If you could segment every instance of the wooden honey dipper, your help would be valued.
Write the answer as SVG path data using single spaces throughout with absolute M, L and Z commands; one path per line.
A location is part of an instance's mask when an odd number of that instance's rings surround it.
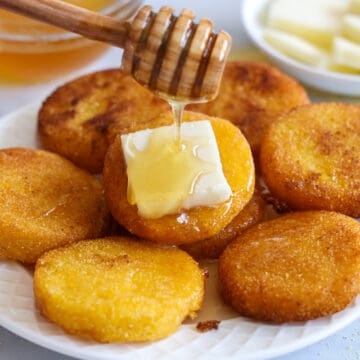
M 177 18 L 173 14 L 173 9 L 169 7 L 162 7 L 158 13 L 154 13 L 151 6 L 145 6 L 141 8 L 131 23 L 122 21 L 57 0 L 0 0 L 0 8 L 28 17 L 51 24 L 81 35 L 87 38 L 108 43 L 124 49 L 122 64 L 124 70 L 132 75 L 141 84 L 167 97 L 180 101 L 197 101 L 213 99 L 217 94 L 225 64 L 231 45 L 231 38 L 226 32 L 222 31 L 217 34 L 213 33 L 213 23 L 208 19 L 201 19 L 198 25 L 194 23 L 195 13 L 185 8 Z

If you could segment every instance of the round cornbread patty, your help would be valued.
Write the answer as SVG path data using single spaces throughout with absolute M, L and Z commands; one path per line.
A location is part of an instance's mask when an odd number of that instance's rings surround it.
M 256 319 L 279 323 L 291 321 L 303 321 L 331 314 L 341 310 L 349 304 L 360 292 L 360 224 L 355 220 L 339 213 L 324 211 L 310 211 L 293 213 L 256 225 L 244 233 L 229 245 L 221 256 L 219 262 L 219 272 L 221 291 L 224 299 L 243 315 Z
M 315 209 L 334 210 L 355 217 L 360 217 L 360 107 L 355 105 L 335 103 L 318 103 L 297 108 L 281 117 L 269 130 L 264 138 L 261 153 L 261 170 L 267 185 L 274 196 L 287 203 L 294 209 L 308 210 Z
M 255 192 L 251 200 L 237 216 L 233 219 L 231 223 L 224 228 L 216 235 L 207 239 L 192 243 L 181 245 L 180 248 L 188 253 L 196 259 L 217 259 L 221 254 L 229 243 L 247 229 L 261 221 L 265 214 L 265 204 L 258 192 Z
M 250 145 L 256 161 L 259 152 L 262 139 L 265 131 L 281 114 L 297 106 L 309 103 L 309 99 L 303 87 L 293 79 L 268 64 L 253 62 L 231 61 L 226 65 L 218 97 L 213 101 L 202 104 L 191 105 L 186 108 L 192 111 L 198 111 L 213 116 L 229 120 L 234 124 L 240 128 Z
M 168 104 L 137 83 L 131 76 L 125 74 L 120 70 L 105 70 L 81 77 L 60 87 L 44 101 L 38 116 L 38 133 L 41 144 L 46 149 L 57 153 L 67 158 L 80 167 L 94 173 L 102 173 L 104 158 L 107 148 L 118 132 L 122 132 L 134 124 L 144 123 L 169 108 Z
M 204 273 L 190 256 L 181 250 L 169 247 L 165 248 L 152 244 L 119 237 L 78 242 L 69 246 L 51 251 L 40 258 L 36 265 L 34 277 L 34 291 L 37 304 L 42 314 L 71 334 L 91 338 L 101 342 L 133 342 L 157 340 L 174 333 L 187 316 L 195 317 L 195 313 L 201 306 L 204 294 Z
M 60 156 L 49 152 L 18 148 L 0 150 L 0 251 L 5 257 L 27 263 L 33 263 L 46 251 L 78 240 L 102 236 L 107 229 L 109 216 L 101 185 L 98 180 Z
M 166 244 L 180 244 L 198 241 L 213 236 L 230 223 L 246 205 L 250 200 L 254 190 L 254 166 L 249 145 L 244 137 L 238 129 L 227 120 L 205 117 L 211 122 L 218 146 L 224 174 L 232 190 L 231 200 L 214 207 L 197 207 L 184 211 L 180 214 L 167 215 L 157 219 L 144 219 L 138 213 L 137 207 L 129 204 L 127 197 L 127 181 L 126 166 L 122 151 L 120 137 L 117 137 L 107 152 L 104 165 L 104 182 L 105 194 L 109 208 L 115 219 L 132 233 L 140 237 Z M 155 128 L 161 126 L 173 124 L 173 117 L 171 112 L 166 112 L 157 117 L 150 125 L 133 127 L 132 132 L 148 128 Z M 204 114 L 184 112 L 183 121 L 189 121 L 204 120 Z

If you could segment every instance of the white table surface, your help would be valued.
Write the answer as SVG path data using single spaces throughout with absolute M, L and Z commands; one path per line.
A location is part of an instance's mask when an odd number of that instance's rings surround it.
M 218 29 L 223 28 L 233 36 L 235 46 L 247 45 L 248 41 L 244 34 L 240 21 L 240 8 L 241 0 L 224 0 L 220 1 L 206 0 L 150 0 L 146 3 L 153 4 L 156 9 L 161 5 L 170 4 L 178 11 L 185 7 L 191 7 L 201 16 L 206 16 L 213 19 Z M 51 83 L 29 86 L 0 86 L 0 116 L 5 114 L 37 100 L 45 97 L 58 85 L 80 74 L 103 68 L 116 67 L 120 64 L 121 50 L 117 49 L 110 49 L 101 59 L 79 72 L 61 80 Z M 305 359 L 332 360 L 360 360 L 360 318 L 342 331 L 316 344 L 296 352 L 277 358 L 279 360 L 301 360 Z M 72 358 L 54 353 L 26 341 L 0 327 L 0 360 L 71 360 Z

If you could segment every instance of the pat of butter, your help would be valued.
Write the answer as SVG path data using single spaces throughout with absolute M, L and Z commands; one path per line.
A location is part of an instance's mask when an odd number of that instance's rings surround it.
M 271 2 L 268 13 L 268 26 L 297 35 L 306 39 L 322 47 L 327 48 L 331 47 L 333 37 L 339 30 L 340 25 L 339 20 L 346 12 L 348 5 L 348 1 L 344 0 L 275 0 Z
M 314 45 L 308 41 L 297 36 L 281 31 L 268 28 L 264 30 L 264 39 L 275 48 L 287 55 L 305 63 L 316 66 L 325 66 L 327 62 L 327 54 Z
M 352 15 L 347 15 L 343 17 L 342 28 L 342 35 L 348 39 L 355 42 L 360 43 L 360 16 Z
M 128 183 L 128 199 L 131 204 L 137 205 L 139 214 L 145 218 L 159 218 L 165 215 L 178 213 L 183 209 L 188 209 L 199 206 L 215 206 L 228 200 L 232 194 L 231 189 L 223 173 L 220 157 L 215 136 L 210 121 L 205 120 L 201 121 L 181 123 L 181 145 L 175 139 L 175 126 L 166 126 L 154 129 L 148 129 L 121 136 L 121 143 L 127 167 Z
M 340 37 L 336 37 L 334 41 L 333 56 L 333 60 L 335 64 L 337 64 L 349 67 L 360 70 L 360 45 Z

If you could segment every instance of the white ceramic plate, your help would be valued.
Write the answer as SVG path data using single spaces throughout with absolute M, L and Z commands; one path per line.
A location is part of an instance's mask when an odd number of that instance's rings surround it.
M 0 325 L 20 336 L 32 342 L 55 351 L 84 360 L 153 359 L 173 358 L 212 359 L 264 359 L 284 354 L 304 347 L 332 334 L 349 324 L 360 316 L 360 297 L 343 311 L 331 316 L 307 322 L 279 325 L 265 324 L 240 317 L 222 302 L 217 292 L 217 275 L 216 262 L 206 264 L 210 272 L 204 306 L 196 320 L 185 324 L 173 335 L 159 342 L 138 344 L 100 344 L 67 335 L 58 327 L 50 323 L 38 313 L 34 304 L 31 272 L 15 262 L 0 260 Z M 0 148 L 19 146 L 36 148 L 36 116 L 39 104 L 21 110 L 0 119 Z M 195 328 L 197 321 L 214 320 L 222 320 L 219 329 L 204 333 L 197 332 Z
M 343 74 L 324 70 L 309 66 L 288 57 L 275 49 L 264 40 L 262 35 L 263 25 L 263 19 L 268 5 L 271 0 L 244 0 L 242 6 L 242 19 L 246 32 L 254 43 L 276 64 L 289 74 L 295 77 L 304 83 L 319 89 L 338 94 L 345 95 L 356 96 L 360 95 L 360 75 L 355 75 Z

